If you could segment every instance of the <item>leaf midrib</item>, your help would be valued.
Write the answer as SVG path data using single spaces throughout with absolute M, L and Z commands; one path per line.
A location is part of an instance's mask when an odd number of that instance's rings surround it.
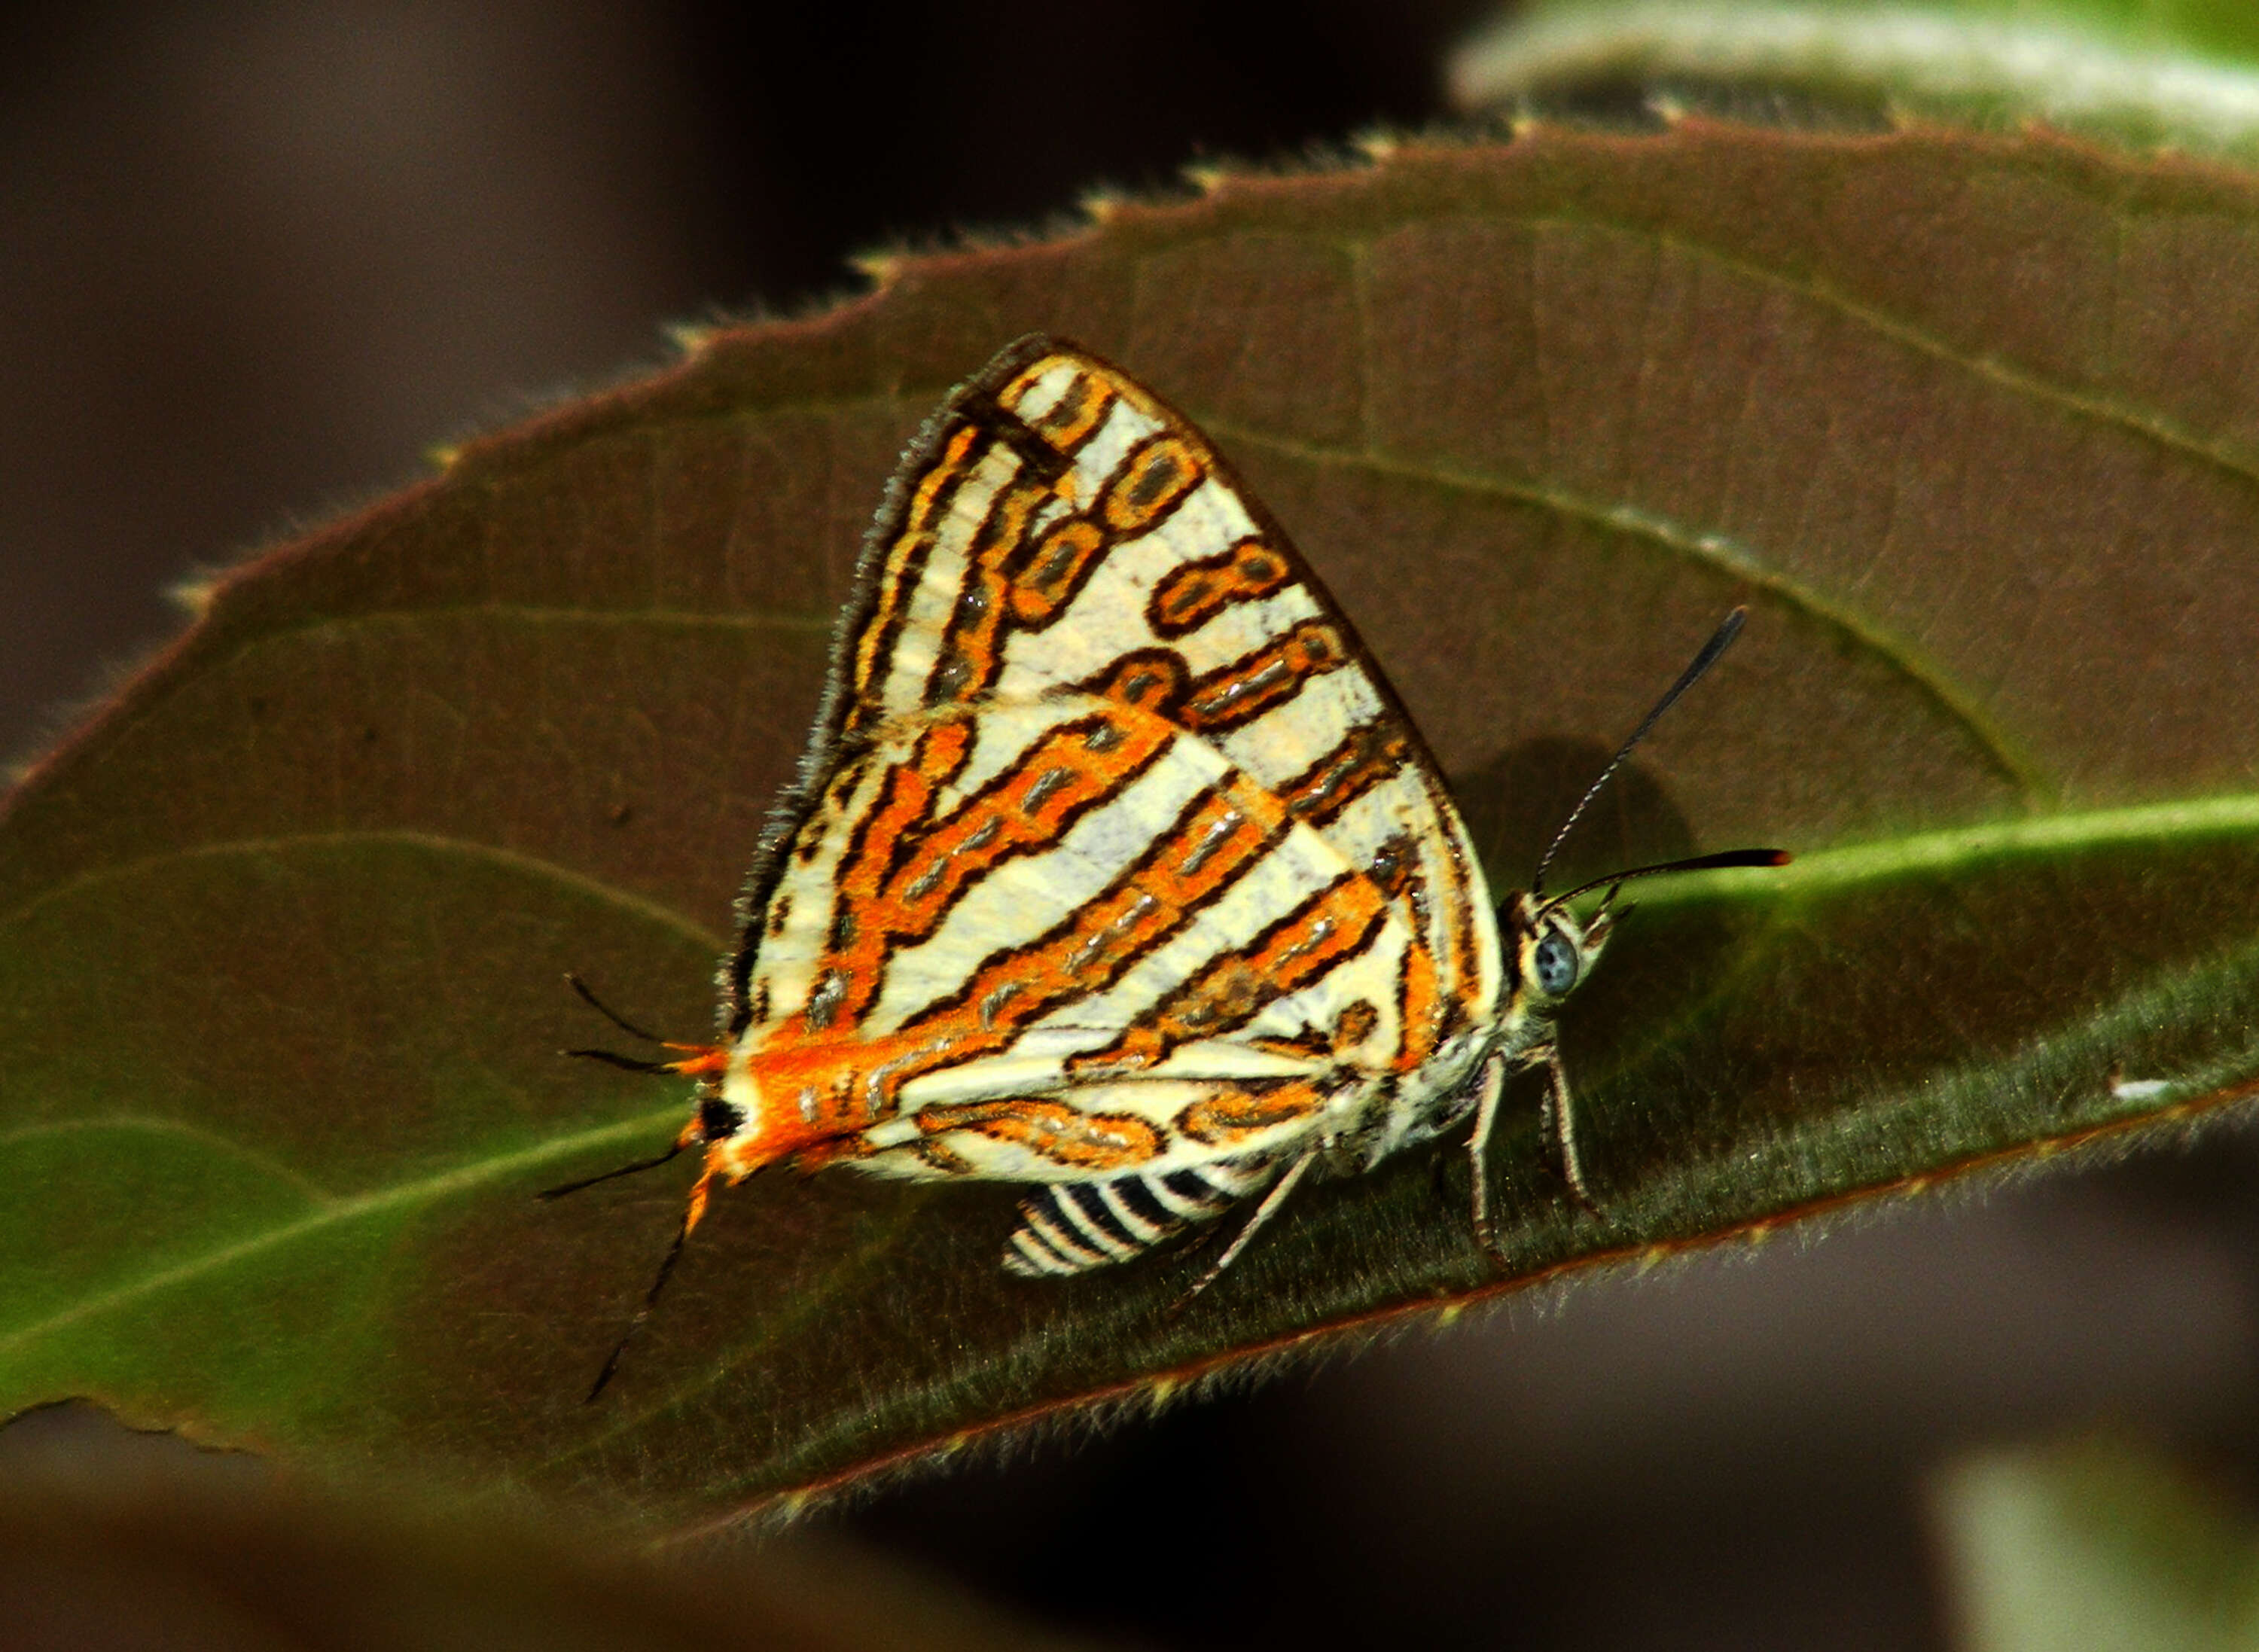
M 1721 872 L 1686 877 L 1643 898 L 1658 905 L 1831 892 L 1895 876 L 1953 872 L 1985 861 L 2067 851 L 2227 837 L 2259 831 L 2259 794 L 2233 794 L 2169 804 L 2139 806 L 1920 834 L 1817 851 L 1783 869 Z M 680 1106 L 673 1105 L 488 1157 L 385 1189 L 342 1198 L 274 1228 L 110 1287 L 45 1319 L 0 1335 L 0 1355 L 258 1254 L 335 1227 L 447 1197 L 517 1172 L 606 1145 L 643 1140 L 677 1120 Z M 410 833 L 367 833 L 210 845 L 187 853 L 267 852 L 331 846 L 337 837 L 404 839 L 426 847 L 510 861 L 567 876 L 577 885 L 645 908 L 675 928 L 689 929 L 678 916 L 590 879 L 482 845 Z
M 858 1433 L 871 1429 L 871 1413 L 833 1411 L 821 1426 L 803 1430 L 792 1449 L 740 1472 L 745 1502 L 679 1535 L 683 1540 L 723 1528 L 774 1505 L 794 1513 L 813 1498 L 889 1465 L 907 1463 L 1080 1408 L 1143 1402 L 1152 1406 L 1215 1373 L 1435 1313 L 1446 1324 L 1469 1307 L 1628 1263 L 1643 1270 L 1664 1260 L 1740 1240 L 1754 1243 L 1784 1226 L 1894 1193 L 1909 1195 L 1939 1181 L 2076 1154 L 2141 1131 L 2171 1129 L 2248 1097 L 2256 1086 L 2237 1069 L 2213 1068 L 2173 1078 L 2158 1098 L 2125 1103 L 2049 1135 L 1972 1147 L 1953 1160 L 1818 1195 L 1786 1191 L 1791 1202 L 1693 1235 L 1620 1239 L 1439 1298 L 1396 1299 L 1193 1357 L 1162 1372 L 1127 1377 L 1066 1397 L 1042 1399 L 959 1428 L 921 1421 L 949 1392 L 974 1392 L 1028 1352 L 1027 1343 L 1017 1341 L 925 1386 L 893 1392 L 890 1414 L 923 1435 L 856 1459 L 852 1450 Z M 2161 1008 L 2185 993 L 2192 983 L 2229 970 L 2248 975 L 2259 950 L 2248 947 L 2234 958 L 2169 974 L 2128 993 L 2105 1021 L 2133 1034 L 2169 1018 Z M 1805 1140 L 1812 1131 L 1871 1133 L 1879 1119 L 1911 1107 L 1935 1106 L 1933 1089 L 1899 1092 L 1882 1107 L 1806 1121 L 1793 1134 Z M 2040 1033 L 2024 1041 L 2016 1060 L 2021 1066 L 2049 1064 L 2070 1040 Z M 1780 1139 L 1767 1144 L 1770 1169 L 1783 1175 L 1797 1144 Z M 1978 1077 L 1948 1072 L 1942 1080 L 1949 1086 L 1997 1086 L 1997 1072 Z M 1715 1158 L 1678 1164 L 1681 1178 L 1709 1171 Z M 1141 1319 L 1150 1311 L 1131 1305 L 1124 1321 Z M 815 1478 L 794 1486 L 793 1477 L 814 1470 Z M 767 1490 L 752 1489 L 755 1476 L 767 1479 Z
M 437 1200 L 488 1182 L 599 1146 L 647 1139 L 652 1132 L 680 1121 L 681 1105 L 672 1105 L 621 1122 L 574 1133 L 540 1144 L 489 1157 L 394 1187 L 341 1198 L 293 1221 L 103 1291 L 60 1313 L 0 1335 L 0 1356 L 61 1329 L 280 1245 L 343 1224 Z
M 1643 891 L 1640 904 L 1663 907 L 1770 892 L 1781 896 L 1836 893 L 1893 877 L 1942 874 L 1964 871 L 1985 863 L 2051 852 L 2090 851 L 2129 844 L 2155 846 L 2259 833 L 2259 794 L 2238 793 L 2163 803 L 2076 812 L 1956 828 L 1842 845 L 1802 854 L 1782 868 L 1737 869 L 1681 875 Z

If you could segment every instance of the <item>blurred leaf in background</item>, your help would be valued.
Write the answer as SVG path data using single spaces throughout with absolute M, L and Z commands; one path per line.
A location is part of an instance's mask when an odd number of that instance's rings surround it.
M 2149 1449 L 2099 1436 L 2051 1448 L 1999 1450 L 1966 1456 L 1941 1469 L 1932 1480 L 1930 1503 L 1944 1553 L 1949 1590 L 1965 1652 L 2241 1652 L 2259 1645 L 2259 1528 L 2248 1513 Z
M 14 1652 L 116 1652 L 145 1648 L 190 1652 L 386 1648 L 395 1652 L 464 1648 L 603 1648 L 609 1652 L 1100 1652 L 1096 1642 L 1045 1634 L 913 1569 L 888 1564 L 843 1543 L 803 1538 L 747 1549 L 659 1561 L 595 1534 L 571 1531 L 523 1508 L 502 1519 L 436 1513 L 389 1490 L 348 1483 L 317 1491 L 240 1455 L 199 1453 L 175 1441 L 103 1432 L 67 1414 L 36 1413 L 0 1437 L 0 1604 Z
M 1695 96 L 1745 99 L 1748 111 L 1788 110 L 1787 97 L 2009 127 L 2033 119 L 2137 146 L 2190 146 L 2249 158 L 2259 150 L 2259 88 L 2248 70 L 2259 53 L 2259 12 L 2234 0 L 1938 0 L 1931 4 L 1871 4 L 1865 0 L 1543 0 L 1513 10 L 1457 53 L 1451 66 L 1451 94 L 1463 108 L 1482 108 L 1534 96 L 1543 101 L 1573 89 L 1693 89 Z

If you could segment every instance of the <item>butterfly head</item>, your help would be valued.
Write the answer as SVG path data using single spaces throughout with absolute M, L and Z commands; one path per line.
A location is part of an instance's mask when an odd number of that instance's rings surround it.
M 1540 1011 L 1563 1000 L 1589 973 L 1612 936 L 1615 915 L 1610 908 L 1615 893 L 1612 888 L 1598 912 L 1581 919 L 1560 900 L 1547 901 L 1529 893 L 1518 895 L 1505 911 L 1506 940 L 1516 977 L 1516 997 Z
M 1534 891 L 1519 894 L 1500 912 L 1504 940 L 1515 972 L 1514 995 L 1519 1001 L 1543 1014 L 1586 979 L 1610 938 L 1616 921 L 1633 908 L 1615 905 L 1622 883 L 1657 875 L 1721 869 L 1781 866 L 1792 858 L 1785 851 L 1766 848 L 1730 851 L 1621 871 L 1550 898 Z M 1580 897 L 1602 887 L 1606 891 L 1597 909 L 1580 918 L 1571 905 Z

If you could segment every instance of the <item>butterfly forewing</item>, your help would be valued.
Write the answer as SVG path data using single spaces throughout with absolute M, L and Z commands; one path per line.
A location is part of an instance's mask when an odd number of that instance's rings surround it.
M 1258 1186 L 1392 1075 L 1426 1072 L 1443 1042 L 1487 1019 L 1500 994 L 1500 958 L 1479 873 L 1433 765 L 1376 666 L 1293 548 L 1193 426 L 1118 370 L 1072 347 L 1038 338 L 1011 347 L 950 400 L 907 459 L 872 538 L 799 814 L 773 845 L 753 888 L 733 1028 L 747 1115 L 730 1172 L 788 1156 L 912 1175 L 962 1174 L 1090 1186 L 1030 1207 L 1014 1264 L 1044 1272 L 1112 1260 Z

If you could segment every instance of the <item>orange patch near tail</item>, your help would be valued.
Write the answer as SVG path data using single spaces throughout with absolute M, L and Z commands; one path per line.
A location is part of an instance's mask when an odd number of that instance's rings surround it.
M 733 1183 L 769 1164 L 790 1158 L 802 1171 L 873 1151 L 859 1138 L 863 1130 L 898 1114 L 901 1086 L 924 1072 L 960 1061 L 1005 1041 L 1009 1034 L 985 1033 L 958 1020 L 872 1037 L 823 1039 L 785 1038 L 737 1057 L 745 1084 L 729 1086 L 730 1098 L 746 1107 L 744 1125 L 713 1148 Z

